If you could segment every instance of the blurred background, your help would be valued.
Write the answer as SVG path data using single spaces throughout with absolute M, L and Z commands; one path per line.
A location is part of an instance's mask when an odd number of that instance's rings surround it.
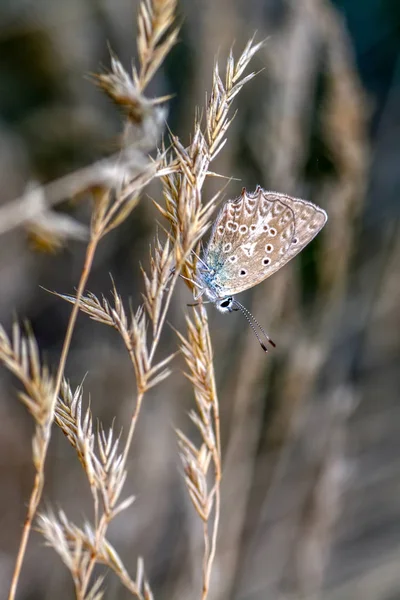
M 315 241 L 284 269 L 240 298 L 275 340 L 278 349 L 265 356 L 241 314 L 223 315 L 209 307 L 221 412 L 223 451 L 222 519 L 210 598 L 242 600 L 316 598 L 331 600 L 395 600 L 400 598 L 400 390 L 400 238 L 399 234 L 400 152 L 400 3 L 396 0 L 180 0 L 181 38 L 154 82 L 150 94 L 175 94 L 169 105 L 168 125 L 187 144 L 192 133 L 195 107 L 203 107 L 217 53 L 221 68 L 232 42 L 237 56 L 252 33 L 269 41 L 250 65 L 261 73 L 243 89 L 237 100 L 238 114 L 229 131 L 228 143 L 212 169 L 235 179 L 225 187 L 225 198 L 238 196 L 243 185 L 252 190 L 258 185 L 312 200 L 328 211 L 329 223 Z M 19 197 L 29 182 L 48 182 L 116 151 L 122 123 L 118 110 L 85 76 L 109 65 L 108 43 L 127 68 L 135 54 L 136 0 L 3 0 L 0 5 L 0 203 Z M 115 521 L 109 536 L 133 574 L 138 556 L 142 554 L 156 599 L 199 598 L 202 544 L 201 528 L 182 481 L 174 427 L 192 432 L 187 413 L 193 402 L 191 388 L 179 374 L 183 361 L 175 359 L 173 377 L 146 397 L 132 448 L 126 492 L 136 494 L 136 503 Z M 56 253 L 35 251 L 24 229 L 15 229 L 0 236 L 0 321 L 9 332 L 14 317 L 28 318 L 48 363 L 56 366 L 71 308 L 41 288 L 72 294 L 79 277 L 86 246 L 74 239 Z M 0 375 L 0 589 L 8 589 L 34 473 L 31 461 L 32 421 L 16 397 L 13 378 L 2 368 Z M 78 321 L 66 374 L 75 385 L 86 375 L 85 392 L 95 417 L 108 426 L 116 416 L 116 428 L 127 426 L 135 391 L 130 364 L 116 333 L 82 315 Z M 126 223 L 101 243 L 88 286 L 93 293 L 109 295 L 111 273 L 124 300 L 138 304 L 142 287 L 139 262 L 146 264 L 156 225 L 151 201 L 145 196 Z M 78 523 L 92 516 L 91 497 L 79 463 L 61 432 L 55 430 L 50 450 L 43 506 L 61 507 Z M 69 574 L 56 554 L 33 532 L 19 586 L 19 599 L 72 598 L 73 590 Z M 168 319 L 182 330 L 190 296 L 182 281 L 174 299 Z M 56 209 L 87 224 L 90 207 L 83 202 L 66 202 Z M 111 574 L 105 580 L 106 598 L 130 597 Z M 166 327 L 160 355 L 176 347 L 175 334 Z M 214 179 L 205 188 L 205 199 L 226 183 Z M 161 189 L 156 183 L 147 192 L 161 201 Z

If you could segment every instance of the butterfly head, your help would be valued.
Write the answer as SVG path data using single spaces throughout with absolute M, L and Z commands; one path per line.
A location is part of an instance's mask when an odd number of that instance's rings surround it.
M 240 311 L 245 317 L 250 325 L 262 348 L 266 352 L 268 352 L 267 348 L 261 339 L 256 327 L 270 344 L 275 348 L 275 343 L 270 339 L 263 328 L 249 311 L 240 303 L 236 300 L 233 295 L 224 296 L 222 288 L 215 280 L 215 270 L 204 263 L 197 269 L 197 278 L 198 292 L 196 295 L 196 299 L 205 294 L 208 298 L 210 302 L 214 304 L 219 311 L 223 313 L 230 313 L 234 311 Z

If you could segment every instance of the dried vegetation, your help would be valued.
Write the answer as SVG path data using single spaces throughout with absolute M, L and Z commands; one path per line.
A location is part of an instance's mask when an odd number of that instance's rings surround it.
M 197 115 L 189 146 L 174 135 L 170 134 L 168 151 L 162 146 L 161 137 L 166 116 L 166 97 L 150 99 L 145 96 L 147 86 L 177 40 L 175 0 L 142 0 L 139 7 L 137 40 L 138 62 L 128 74 L 116 56 L 111 56 L 111 71 L 95 76 L 95 81 L 123 111 L 125 125 L 121 151 L 113 156 L 42 188 L 28 189 L 24 197 L 1 209 L 0 222 L 3 231 L 21 224 L 56 239 L 61 228 L 50 208 L 67 197 L 91 196 L 92 214 L 85 259 L 75 295 L 56 295 L 73 305 L 57 371 L 53 376 L 42 364 L 36 343 L 28 328 L 26 335 L 16 323 L 11 340 L 2 329 L 0 334 L 0 361 L 19 379 L 24 389 L 19 396 L 32 415 L 36 428 L 33 441 L 35 476 L 9 597 L 14 600 L 31 530 L 34 524 L 70 571 L 78 600 L 97 600 L 103 596 L 103 578 L 95 574 L 96 564 L 104 565 L 112 570 L 132 595 L 144 600 L 153 598 L 150 585 L 144 575 L 143 560 L 138 558 L 137 574 L 132 578 L 107 536 L 110 524 L 118 514 L 131 508 L 135 497 L 124 497 L 124 484 L 128 476 L 127 459 L 143 403 L 149 390 L 169 377 L 174 353 L 155 359 L 178 276 L 183 274 L 191 286 L 199 241 L 207 230 L 219 195 L 204 203 L 202 192 L 204 182 L 211 173 L 210 165 L 227 141 L 226 135 L 233 118 L 232 104 L 240 89 L 255 76 L 244 72 L 261 45 L 250 40 L 236 61 L 231 51 L 227 60 L 225 78 L 220 77 L 218 63 L 214 66 L 212 89 L 204 111 L 204 120 Z M 187 319 L 187 334 L 178 333 L 180 348 L 187 365 L 187 376 L 193 387 L 196 405 L 190 416 L 200 435 L 198 446 L 181 431 L 177 431 L 185 484 L 190 498 L 203 526 L 204 544 L 201 598 L 209 595 L 212 565 L 215 556 L 220 512 L 221 452 L 218 398 L 215 384 L 212 348 L 205 309 L 200 304 Z M 135 374 L 136 392 L 129 429 L 126 435 L 93 424 L 92 408 L 83 402 L 83 384 L 72 390 L 66 377 L 65 367 L 79 310 L 100 323 L 114 328 L 123 341 Z M 126 308 L 115 286 L 110 301 L 85 290 L 99 243 L 113 230 L 121 225 L 136 207 L 148 183 L 157 178 L 161 183 L 165 203 L 154 202 L 164 222 L 165 235 L 156 234 L 147 271 L 143 269 L 143 303 L 135 310 Z M 80 525 L 74 524 L 63 510 L 37 513 L 45 480 L 45 465 L 53 424 L 61 428 L 83 467 L 93 500 L 93 519 Z M 163 148 L 150 158 L 147 154 L 158 145 Z M 63 237 L 68 237 L 68 226 L 64 222 Z M 77 227 L 69 223 L 71 236 Z

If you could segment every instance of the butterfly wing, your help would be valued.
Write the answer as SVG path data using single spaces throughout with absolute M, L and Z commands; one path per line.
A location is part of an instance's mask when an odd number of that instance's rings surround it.
M 267 192 L 258 187 L 254 194 L 248 194 L 245 189 L 239 198 L 225 203 L 216 220 L 204 258 L 209 268 L 215 271 L 213 282 L 220 298 L 238 293 L 256 285 L 274 273 L 295 256 L 310 242 L 326 223 L 327 217 L 326 212 L 310 202 L 274 192 Z

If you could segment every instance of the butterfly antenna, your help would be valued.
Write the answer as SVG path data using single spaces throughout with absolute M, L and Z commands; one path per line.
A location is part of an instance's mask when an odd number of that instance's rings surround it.
M 252 329 L 264 352 L 268 353 L 268 349 L 267 348 L 260 338 L 260 337 L 253 323 L 250 318 L 243 309 L 243 307 L 237 303 L 238 307 L 236 310 L 240 310 L 248 322 Z
M 253 329 L 263 349 L 267 352 L 265 345 L 261 341 L 255 330 L 253 323 L 255 323 L 267 340 L 272 347 L 276 348 L 275 342 L 269 337 L 264 329 L 249 310 L 244 307 L 241 303 L 234 299 L 234 303 L 246 318 Z

